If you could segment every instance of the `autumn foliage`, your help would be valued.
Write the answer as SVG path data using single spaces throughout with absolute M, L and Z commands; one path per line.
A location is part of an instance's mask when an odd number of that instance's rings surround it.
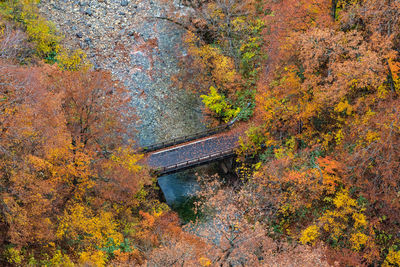
M 262 34 L 265 24 L 261 19 L 262 1 L 256 0 L 240 1 L 236 0 L 200 1 L 182 1 L 178 6 L 169 1 L 161 1 L 165 6 L 165 15 L 155 18 L 168 20 L 186 31 L 183 37 L 183 42 L 186 47 L 186 51 L 181 57 L 180 65 L 183 71 L 173 78 L 175 87 L 182 88 L 198 94 L 202 94 L 203 102 L 205 106 L 205 112 L 210 118 L 209 123 L 214 124 L 220 122 L 227 121 L 238 114 L 237 110 L 244 110 L 240 118 L 247 120 L 253 114 L 255 86 L 261 69 L 261 62 L 265 56 L 261 49 L 264 42 Z
M 399 250 L 399 187 L 400 167 L 398 146 L 400 134 L 398 125 L 399 35 L 398 29 L 400 6 L 394 1 L 295 1 L 272 1 L 266 4 L 271 14 L 265 17 L 266 23 L 273 26 L 268 34 L 270 40 L 265 47 L 271 51 L 264 75 L 258 83 L 256 127 L 250 130 L 240 152 L 253 157 L 254 179 L 275 197 L 278 211 L 270 223 L 278 232 L 299 240 L 305 244 L 316 244 L 322 241 L 329 246 L 331 258 L 347 265 L 376 264 L 396 265 L 394 253 Z
M 25 261 L 34 247 L 48 247 L 40 252 L 52 255 L 58 249 L 76 251 L 67 254 L 73 259 L 84 253 L 103 261 L 107 259 L 107 253 L 97 250 L 108 245 L 109 240 L 118 245 L 124 241 L 118 221 L 120 214 L 124 214 L 131 208 L 138 208 L 141 202 L 136 196 L 151 180 L 144 168 L 138 165 L 141 156 L 134 151 L 129 140 L 134 132 L 129 128 L 135 118 L 130 106 L 127 91 L 113 81 L 108 73 L 88 71 L 75 72 L 61 71 L 55 66 L 21 67 L 2 61 L 0 68 L 1 89 L 0 93 L 1 105 L 1 165 L 1 200 L 2 248 L 6 251 L 25 249 Z M 43 255 L 33 255 L 39 251 L 33 250 L 32 258 L 43 259 Z
M 54 27 L 37 14 L 36 0 L 0 1 L 0 182 L 0 264 L 19 265 L 77 265 L 218 266 L 400 266 L 400 54 L 400 3 L 392 0 L 273 0 L 257 1 L 217 0 L 213 1 L 189 0 L 173 4 L 169 1 L 161 1 L 165 8 L 159 19 L 170 21 L 186 30 L 183 40 L 187 50 L 180 63 L 184 71 L 175 77 L 173 84 L 199 94 L 214 122 L 226 122 L 238 115 L 250 120 L 247 132 L 239 141 L 237 178 L 203 175 L 198 178 L 202 189 L 195 197 L 194 206 L 195 219 L 182 227 L 180 218 L 155 196 L 154 183 L 145 167 L 138 164 L 143 157 L 135 149 L 133 126 L 136 118 L 130 103 L 129 92 L 106 71 L 92 71 L 82 52 L 62 48 L 61 38 Z

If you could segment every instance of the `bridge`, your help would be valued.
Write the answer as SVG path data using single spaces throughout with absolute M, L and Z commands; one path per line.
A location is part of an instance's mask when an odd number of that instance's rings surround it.
M 238 146 L 239 134 L 230 132 L 224 133 L 226 131 L 230 129 L 235 122 L 235 119 L 229 123 L 204 131 L 195 134 L 174 139 L 149 146 L 142 148 L 142 152 L 146 153 L 146 160 L 148 165 L 152 168 L 154 175 L 159 176 L 173 173 L 198 166 L 221 160 L 235 156 L 235 150 Z

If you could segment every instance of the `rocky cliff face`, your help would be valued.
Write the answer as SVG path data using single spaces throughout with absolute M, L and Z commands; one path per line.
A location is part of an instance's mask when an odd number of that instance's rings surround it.
M 171 87 L 171 77 L 179 71 L 178 62 L 179 58 L 184 52 L 182 45 L 182 29 L 166 21 L 161 21 L 151 18 L 162 14 L 162 9 L 158 1 L 144 0 L 88 0 L 84 1 L 64 0 L 51 0 L 42 2 L 40 7 L 43 15 L 55 23 L 56 27 L 65 35 L 65 46 L 73 48 L 80 48 L 85 51 L 95 68 L 100 68 L 110 70 L 116 79 L 123 81 L 126 87 L 130 88 L 133 98 L 132 105 L 136 108 L 140 119 L 138 127 L 138 141 L 143 145 L 168 139 L 197 131 L 203 127 L 200 122 L 201 116 L 199 98 Z

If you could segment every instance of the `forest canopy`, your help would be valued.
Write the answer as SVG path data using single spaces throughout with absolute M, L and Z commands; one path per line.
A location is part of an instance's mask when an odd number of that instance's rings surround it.
M 224 123 L 238 116 L 245 133 L 240 138 L 234 179 L 200 173 L 198 179 L 202 190 L 193 198 L 193 218 L 185 221 L 161 200 L 156 182 L 143 162 L 144 156 L 137 149 L 134 126 L 137 120 L 130 92 L 106 70 L 94 70 L 83 51 L 66 47 L 58 30 L 40 14 L 35 0 L 1 0 L 0 5 L 0 265 L 12 266 L 136 265 L 159 266 L 400 266 L 400 2 L 393 0 L 211 0 L 159 1 L 164 9 L 155 19 L 168 21 L 186 30 L 182 40 L 186 50 L 179 63 L 182 70 L 172 80 L 175 86 L 197 94 L 202 101 L 210 126 Z

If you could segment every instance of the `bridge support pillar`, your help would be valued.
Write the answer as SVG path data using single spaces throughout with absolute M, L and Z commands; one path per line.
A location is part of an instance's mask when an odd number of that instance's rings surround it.
M 233 158 L 227 158 L 229 159 L 222 160 L 220 163 L 220 165 L 224 173 L 227 174 L 231 169 L 232 171 L 233 162 Z
M 229 170 L 232 170 L 233 166 L 234 158 L 232 157 L 230 158 L 229 158 L 225 160 L 225 164 L 226 164 Z
M 220 164 L 220 166 L 222 169 L 225 175 L 226 174 L 230 171 L 229 170 L 225 163 L 224 162 L 223 160 Z

